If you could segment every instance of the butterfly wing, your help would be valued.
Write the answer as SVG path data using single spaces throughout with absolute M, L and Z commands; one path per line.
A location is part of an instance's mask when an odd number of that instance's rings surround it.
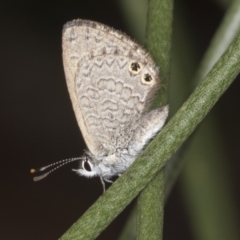
M 96 156 L 101 156 L 116 152 L 116 149 L 127 147 L 135 127 L 146 110 L 149 100 L 156 90 L 159 82 L 158 77 L 158 71 L 153 61 L 147 53 L 137 44 L 125 35 L 111 28 L 99 23 L 85 20 L 76 20 L 65 24 L 63 31 L 63 57 L 64 67 L 68 89 L 77 121 L 87 145 L 91 153 Z

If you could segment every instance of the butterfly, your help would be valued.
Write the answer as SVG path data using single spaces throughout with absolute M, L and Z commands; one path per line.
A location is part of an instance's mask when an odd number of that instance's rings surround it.
M 88 148 L 83 157 L 67 159 L 39 169 L 42 171 L 49 167 L 59 164 L 61 166 L 73 161 L 80 161 L 79 169 L 74 170 L 80 175 L 90 178 L 95 176 L 99 176 L 104 187 L 104 181 L 109 182 L 112 176 L 119 176 L 127 170 L 151 139 L 161 130 L 168 116 L 168 106 L 166 106 L 149 111 L 151 101 L 160 85 L 159 70 L 150 55 L 139 45 L 133 41 L 126 35 L 103 24 L 87 20 L 78 19 L 65 24 L 63 28 L 62 42 L 63 56 L 63 62 L 67 86 L 75 115 L 82 134 Z M 42 175 L 33 179 L 37 181 L 47 176 L 52 170 Z

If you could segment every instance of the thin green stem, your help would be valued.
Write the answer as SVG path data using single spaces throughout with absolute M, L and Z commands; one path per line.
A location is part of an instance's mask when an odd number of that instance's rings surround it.
M 171 45 L 172 23 L 172 19 L 173 1 L 165 0 L 150 0 L 148 8 L 147 28 L 146 35 L 146 45 L 148 50 L 154 59 L 156 63 L 160 68 L 160 75 L 161 85 L 164 86 L 158 95 L 157 100 L 155 105 L 164 105 L 167 101 L 167 92 L 166 87 L 170 77 L 170 55 Z M 138 198 L 137 230 L 136 231 L 138 240 L 151 238 L 152 239 L 162 239 L 163 227 L 164 203 L 164 171 L 162 170 L 157 175 L 147 186 L 141 193 Z M 151 162 L 151 156 L 149 160 Z

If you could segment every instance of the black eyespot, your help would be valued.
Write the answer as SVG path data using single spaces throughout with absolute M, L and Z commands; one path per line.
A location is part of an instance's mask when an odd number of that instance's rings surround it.
M 136 72 L 141 68 L 139 64 L 140 63 L 134 62 L 132 64 L 131 62 L 131 67 L 132 71 L 136 71 Z
M 141 83 L 145 85 L 152 85 L 154 82 L 154 76 L 150 75 L 152 74 L 147 73 L 143 73 L 141 77 Z
M 134 61 L 130 61 L 129 64 L 128 68 L 130 73 L 135 75 L 139 73 L 140 73 L 140 72 L 142 69 L 142 64 L 138 62 Z
M 88 161 L 87 159 L 85 162 L 84 160 L 83 167 L 86 171 L 92 172 L 90 171 L 92 171 L 91 166 Z
M 151 82 L 152 80 L 152 76 L 149 74 L 145 74 L 144 76 L 144 80 L 147 82 Z

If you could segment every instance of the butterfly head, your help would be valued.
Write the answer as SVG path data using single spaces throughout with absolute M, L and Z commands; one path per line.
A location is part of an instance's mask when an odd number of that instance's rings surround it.
M 95 176 L 99 176 L 100 175 L 100 171 L 99 167 L 94 164 L 94 162 L 88 157 L 87 156 L 83 157 L 80 161 L 80 165 L 79 169 L 72 169 L 75 171 L 80 175 L 83 176 L 90 178 Z

